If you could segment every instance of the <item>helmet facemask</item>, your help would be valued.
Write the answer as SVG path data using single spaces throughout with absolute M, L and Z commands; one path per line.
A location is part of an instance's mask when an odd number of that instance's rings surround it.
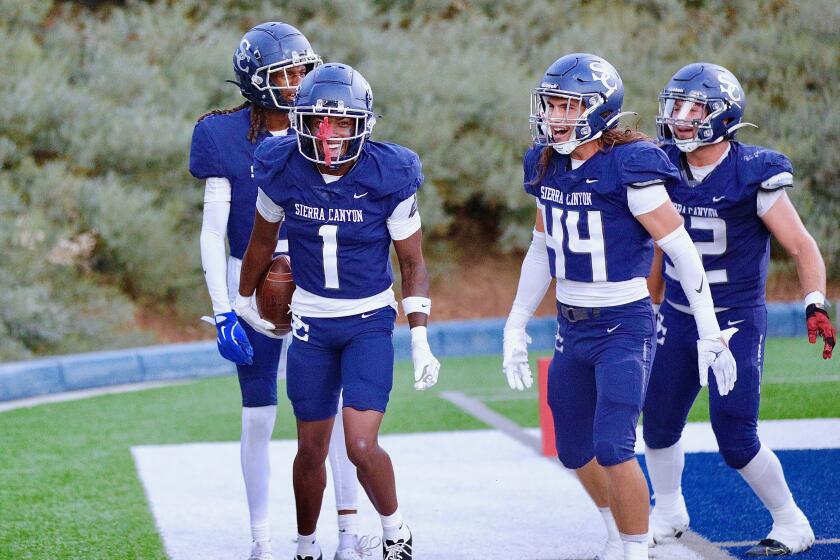
M 657 130 L 659 138 L 663 143 L 673 143 L 681 152 L 692 152 L 702 145 L 714 144 L 723 140 L 725 136 L 721 134 L 716 135 L 714 123 L 717 118 L 728 109 L 728 104 L 724 100 L 716 99 L 707 99 L 704 95 L 696 93 L 684 94 L 673 92 L 665 92 L 659 96 L 659 109 L 656 119 Z M 692 128 L 695 133 L 689 138 L 679 138 L 677 128 Z M 693 112 L 703 115 L 699 118 L 693 118 L 689 116 Z
M 293 105 L 293 99 L 287 100 L 283 93 L 295 93 L 299 87 L 289 85 L 283 86 L 275 85 L 277 79 L 273 79 L 277 74 L 282 75 L 281 81 L 286 84 L 290 84 L 288 69 L 299 66 L 305 66 L 307 74 L 323 63 L 320 56 L 310 51 L 299 53 L 293 50 L 291 58 L 276 62 L 257 69 L 251 79 L 251 85 L 260 92 L 268 91 L 274 105 L 278 109 L 290 110 Z
M 550 146 L 560 154 L 567 155 L 583 144 L 599 138 L 603 133 L 603 128 L 594 131 L 590 119 L 605 102 L 605 98 L 600 93 L 578 93 L 537 87 L 531 95 L 531 112 L 529 120 L 532 138 L 537 145 Z M 564 100 L 565 112 L 561 109 L 558 116 L 556 108 L 549 117 L 552 108 L 547 99 L 547 97 Z M 564 136 L 570 131 L 568 138 L 554 140 L 556 136 Z M 572 109 L 572 101 L 576 101 L 575 107 Z M 577 114 L 582 106 L 584 112 Z
M 292 127 L 296 130 L 299 149 L 300 153 L 311 162 L 332 168 L 336 168 L 343 164 L 356 159 L 360 156 L 365 140 L 369 137 L 376 120 L 372 112 L 345 108 L 342 101 L 325 104 L 322 99 L 314 106 L 300 106 L 293 109 Z M 347 137 L 337 135 L 331 126 L 336 119 L 351 117 L 355 123 L 352 134 Z M 313 117 L 321 117 L 317 126 L 310 126 Z

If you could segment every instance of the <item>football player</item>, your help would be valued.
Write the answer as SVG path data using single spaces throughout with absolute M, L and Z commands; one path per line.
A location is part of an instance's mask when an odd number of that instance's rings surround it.
M 267 22 L 253 28 L 244 35 L 234 53 L 233 66 L 239 88 L 246 101 L 234 109 L 212 111 L 200 118 L 194 129 L 190 159 L 190 171 L 195 177 L 205 180 L 204 208 L 200 240 L 202 263 L 215 317 L 212 321 L 217 327 L 217 345 L 222 356 L 236 363 L 242 398 L 241 465 L 246 488 L 253 542 L 250 560 L 270 560 L 272 556 L 268 513 L 270 468 L 269 445 L 276 417 L 278 371 L 285 372 L 289 336 L 280 338 L 272 332 L 255 330 L 238 319 L 230 304 L 238 290 L 239 272 L 253 222 L 257 190 L 252 171 L 253 153 L 265 138 L 295 135 L 290 129 L 289 110 L 297 88 L 303 77 L 322 62 L 306 38 L 293 26 L 278 22 Z M 356 560 L 365 552 L 357 538 L 357 490 L 355 468 L 347 457 L 341 422 L 337 422 L 331 439 L 329 457 L 334 476 L 340 543 L 335 558 L 339 560 Z M 284 253 L 289 249 L 284 231 L 274 238 L 274 251 Z M 225 238 L 230 245 L 230 256 L 226 257 Z
M 777 456 L 759 441 L 757 430 L 761 379 L 767 323 L 765 287 L 772 234 L 794 259 L 803 293 L 809 340 L 813 344 L 819 334 L 823 339 L 822 358 L 830 359 L 836 336 L 825 305 L 826 269 L 816 243 L 804 227 L 785 190 L 793 185 L 792 166 L 787 157 L 772 150 L 735 141 L 736 130 L 749 125 L 742 121 L 746 104 L 745 93 L 736 77 L 724 67 L 708 63 L 692 63 L 680 69 L 662 91 L 657 119 L 658 135 L 671 162 L 679 169 L 680 179 L 669 191 L 703 260 L 720 323 L 740 329 L 730 343 L 739 371 L 739 382 L 730 393 L 714 391 L 715 380 L 709 390 L 711 422 L 724 462 L 739 472 L 771 514 L 774 522 L 768 536 L 748 551 L 748 555 L 767 556 L 791 554 L 810 549 L 815 537 L 807 519 L 793 500 Z M 664 268 L 664 301 L 658 315 L 658 346 L 644 409 L 644 434 L 647 463 L 656 500 L 651 519 L 652 537 L 656 541 L 681 534 L 688 527 L 689 517 L 681 490 L 684 457 L 680 440 L 686 417 L 702 385 L 693 361 L 694 348 L 687 342 L 696 336 L 690 303 L 681 289 L 672 261 L 666 253 Z M 661 298 L 663 275 L 661 261 L 651 276 L 651 292 Z
M 392 337 L 396 313 L 389 250 L 393 241 L 402 276 L 403 308 L 410 326 L 416 390 L 435 385 L 440 367 L 427 342 L 426 326 L 431 306 L 428 275 L 422 254 L 421 225 L 416 196 L 423 180 L 418 155 L 399 145 L 368 141 L 375 122 L 372 91 L 361 73 L 344 64 L 331 63 L 316 68 L 301 81 L 291 119 L 297 138 L 269 138 L 256 151 L 257 214 L 243 264 L 234 310 L 258 329 L 273 327 L 258 315 L 251 297 L 263 272 L 268 268 L 280 223 L 285 224 L 297 287 L 291 303 L 293 342 L 289 349 L 287 392 L 298 422 L 298 449 L 293 472 L 299 537 L 296 560 L 319 559 L 322 555 L 315 534 L 325 481 L 324 462 L 341 392 L 348 454 L 358 470 L 358 477 L 382 520 L 384 557 L 389 560 L 412 559 L 412 536 L 399 511 L 393 470 L 389 456 L 378 444 L 378 433 L 392 387 L 394 351 Z
M 654 240 L 675 262 L 675 274 L 694 312 L 697 325 L 695 357 L 702 372 L 711 368 L 722 392 L 731 390 L 736 378 L 735 362 L 726 344 L 731 332 L 720 331 L 702 262 L 665 190 L 679 180 L 679 172 L 660 149 L 640 133 L 618 128 L 624 93 L 623 82 L 612 64 L 593 54 L 577 53 L 560 57 L 547 70 L 532 93 L 531 128 L 534 145 L 524 157 L 524 189 L 536 198 L 537 212 L 532 242 L 523 262 L 518 290 L 504 330 L 504 371 L 511 388 L 522 390 L 533 383 L 527 355 L 526 324 L 547 290 L 552 276 L 556 279 L 558 321 L 555 350 L 548 374 L 548 402 L 553 414 L 558 455 L 563 465 L 576 471 L 580 481 L 598 507 L 607 527 L 608 538 L 600 559 L 647 559 L 649 495 L 646 482 L 634 455 L 635 435 L 653 355 L 654 315 L 646 283 L 652 260 Z

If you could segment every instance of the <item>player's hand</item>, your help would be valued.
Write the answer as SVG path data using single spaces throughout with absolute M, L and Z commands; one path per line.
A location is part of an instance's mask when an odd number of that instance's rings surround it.
M 431 387 L 437 383 L 440 369 L 440 363 L 432 353 L 427 338 L 426 327 L 419 326 L 411 328 L 411 350 L 415 381 L 414 388 L 417 390 L 424 390 Z
M 733 355 L 727 345 L 729 340 L 738 330 L 737 328 L 729 328 L 722 331 L 719 336 L 703 338 L 697 341 L 698 355 L 698 367 L 701 386 L 708 386 L 708 371 L 711 366 L 715 378 L 720 396 L 726 396 L 733 388 L 737 378 L 737 365 Z
M 215 317 L 203 316 L 202 320 L 215 326 L 217 330 L 217 347 L 222 357 L 239 365 L 249 365 L 253 363 L 253 350 L 245 332 L 239 322 L 235 313 L 231 311 L 215 315 Z
M 830 359 L 836 342 L 836 331 L 831 322 L 827 311 L 814 304 L 809 304 L 806 309 L 806 320 L 809 343 L 815 344 L 818 335 L 823 338 L 824 346 L 822 355 L 824 359 Z
M 503 370 L 511 389 L 521 390 L 532 387 L 533 379 L 528 360 L 527 345 L 532 341 L 524 329 L 505 329 L 503 339 Z
M 275 325 L 261 317 L 256 307 L 256 301 L 254 296 L 248 297 L 243 296 L 237 293 L 233 305 L 233 309 L 236 314 L 250 325 L 256 331 L 266 336 L 277 339 L 284 337 L 274 332 Z

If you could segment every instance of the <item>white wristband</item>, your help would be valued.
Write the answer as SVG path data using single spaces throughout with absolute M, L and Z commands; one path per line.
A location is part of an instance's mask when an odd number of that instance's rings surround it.
M 812 291 L 805 296 L 804 300 L 804 304 L 806 308 L 810 305 L 813 304 L 825 305 L 825 297 L 823 293 L 819 291 Z
M 402 302 L 403 310 L 406 315 L 413 313 L 423 313 L 430 316 L 431 305 L 431 301 L 429 297 L 414 296 L 410 296 L 403 299 Z

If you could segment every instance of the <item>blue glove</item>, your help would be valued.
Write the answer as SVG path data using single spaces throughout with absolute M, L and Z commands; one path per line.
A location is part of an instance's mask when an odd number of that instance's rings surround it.
M 241 326 L 235 313 L 233 311 L 216 315 L 214 320 L 209 317 L 201 317 L 207 322 L 213 322 L 217 330 L 217 347 L 222 357 L 239 365 L 252 365 L 253 350 L 244 330 Z

